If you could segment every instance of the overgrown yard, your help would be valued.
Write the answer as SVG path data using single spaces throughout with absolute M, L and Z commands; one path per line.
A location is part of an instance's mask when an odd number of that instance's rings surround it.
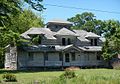
M 0 70 L 0 76 L 1 84 L 120 84 L 120 70 L 106 69 L 82 69 L 74 72 L 77 74 L 77 77 L 76 77 L 69 79 L 60 79 L 59 76 L 65 72 L 63 71 L 49 71 L 43 72 L 39 71 L 41 72 L 21 71 L 10 71 Z M 2 78 L 2 75 L 6 72 L 7 72 L 15 74 L 17 78 L 17 82 L 4 82 Z

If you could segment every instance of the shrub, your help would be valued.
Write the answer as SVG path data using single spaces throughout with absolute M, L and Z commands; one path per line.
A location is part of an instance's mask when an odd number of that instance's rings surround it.
M 15 75 L 10 73 L 5 73 L 5 75 L 4 73 L 2 77 L 3 79 L 4 80 L 7 82 L 16 82 L 17 80 Z
M 112 65 L 113 69 L 120 70 L 120 62 L 118 60 L 116 63 L 115 61 Z
M 60 78 L 64 79 L 65 78 L 70 78 L 68 79 L 76 77 L 76 75 L 74 71 L 66 70 L 61 76 L 60 74 Z

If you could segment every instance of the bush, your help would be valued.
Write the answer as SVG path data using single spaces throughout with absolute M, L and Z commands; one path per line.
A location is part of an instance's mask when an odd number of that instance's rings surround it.
M 115 61 L 112 65 L 113 69 L 120 70 L 120 62 L 118 60 L 116 63 Z
M 60 78 L 63 78 L 61 79 L 66 78 L 70 78 L 68 79 L 76 77 L 76 75 L 74 71 L 66 70 L 61 76 L 60 74 Z
M 5 75 L 4 73 L 2 77 L 3 79 L 4 80 L 7 82 L 16 82 L 17 80 L 15 75 L 10 73 L 5 73 Z

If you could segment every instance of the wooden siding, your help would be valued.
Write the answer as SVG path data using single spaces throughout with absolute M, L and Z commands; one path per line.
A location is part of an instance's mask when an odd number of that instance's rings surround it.
M 50 67 L 61 66 L 65 67 L 63 66 L 95 66 L 104 65 L 104 62 L 101 60 L 97 60 L 96 53 L 94 52 L 89 53 L 87 52 L 75 52 L 75 60 L 73 61 L 72 62 L 71 55 L 70 53 L 70 61 L 69 62 L 65 62 L 65 51 L 63 54 L 63 61 L 60 61 L 59 58 L 59 52 L 47 52 L 48 56 L 48 60 L 44 60 L 44 53 L 40 52 L 34 52 L 33 60 L 29 60 L 28 57 L 28 52 L 20 51 L 18 53 L 18 64 L 19 68 L 26 67 L 26 68 L 29 67 Z M 69 53 L 71 52 L 67 52 Z

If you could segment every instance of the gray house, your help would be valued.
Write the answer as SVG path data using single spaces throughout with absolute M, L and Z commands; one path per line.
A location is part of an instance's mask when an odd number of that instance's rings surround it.
M 21 33 L 21 37 L 29 41 L 30 43 L 34 36 L 39 36 L 40 39 L 39 40 L 37 45 L 21 46 L 17 47 L 8 45 L 6 48 L 5 67 L 5 68 L 18 70 L 22 69 L 35 68 L 42 68 L 59 67 L 63 67 L 61 68 L 72 66 L 85 67 L 100 66 L 104 66 L 105 64 L 106 63 L 102 60 L 101 53 L 101 46 L 105 39 L 94 33 L 85 31 L 83 30 L 71 30 L 70 28 L 72 25 L 72 23 L 67 21 L 59 20 L 52 20 L 47 23 L 45 28 L 31 28 L 22 34 Z

